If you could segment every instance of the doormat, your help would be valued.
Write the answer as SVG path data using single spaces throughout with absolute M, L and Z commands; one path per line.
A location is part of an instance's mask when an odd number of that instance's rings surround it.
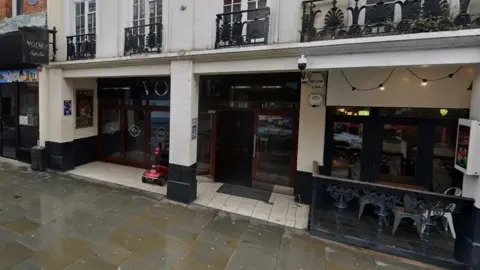
M 252 199 L 267 202 L 269 201 L 271 194 L 271 192 L 260 190 L 254 189 L 247 187 L 238 185 L 224 184 L 217 190 L 217 192 L 240 197 Z

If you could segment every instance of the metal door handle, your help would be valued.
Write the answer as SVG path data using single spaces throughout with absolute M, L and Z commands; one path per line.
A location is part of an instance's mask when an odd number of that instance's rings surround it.
M 257 157 L 256 156 L 256 148 L 257 142 L 256 144 L 257 138 L 257 137 L 254 133 L 253 146 L 253 158 Z

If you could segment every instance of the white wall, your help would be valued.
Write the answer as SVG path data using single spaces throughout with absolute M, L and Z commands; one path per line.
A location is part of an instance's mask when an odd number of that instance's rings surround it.
M 299 129 L 297 163 L 297 170 L 312 173 L 312 162 L 317 161 L 323 166 L 324 137 L 325 129 L 325 117 L 326 109 L 325 105 L 315 108 L 310 106 L 308 100 L 310 94 L 315 93 L 325 94 L 325 88 L 317 89 L 312 89 L 311 85 L 309 84 L 302 83 L 301 94 L 299 120 Z
M 453 79 L 433 82 L 429 82 L 425 87 L 421 85 L 421 81 L 415 77 L 404 68 L 398 66 L 391 77 L 385 85 L 386 91 L 375 90 L 366 92 L 358 91 L 351 92 L 351 88 L 341 73 L 339 69 L 329 71 L 328 83 L 327 104 L 330 106 L 369 106 L 400 107 L 421 107 L 444 108 L 469 108 L 471 92 L 467 90 L 473 78 L 474 74 L 473 68 L 468 66 L 461 69 Z M 365 68 L 361 69 L 342 69 L 349 81 L 358 89 L 376 87 L 387 78 L 393 68 Z M 442 77 L 454 72 L 459 66 L 445 66 L 441 67 L 410 68 L 420 77 L 430 79 Z

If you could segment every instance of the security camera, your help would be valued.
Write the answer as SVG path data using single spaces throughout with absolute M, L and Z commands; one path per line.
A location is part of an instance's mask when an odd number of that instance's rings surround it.
M 303 72 L 307 67 L 307 60 L 304 55 L 300 55 L 302 56 L 298 59 L 298 69 Z

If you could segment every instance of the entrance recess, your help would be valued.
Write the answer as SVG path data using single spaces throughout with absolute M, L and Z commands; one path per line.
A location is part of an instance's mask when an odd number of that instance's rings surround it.
M 111 79 L 99 81 L 99 159 L 105 161 L 132 166 L 150 168 L 155 162 L 154 154 L 156 146 L 168 147 L 169 131 L 169 97 L 168 80 L 157 78 L 137 78 L 133 79 Z
M 273 185 L 292 186 L 292 181 L 295 170 L 297 134 L 297 116 L 286 113 L 263 111 L 239 110 L 231 109 L 216 112 L 216 147 L 216 153 L 215 180 L 223 182 L 270 190 Z

